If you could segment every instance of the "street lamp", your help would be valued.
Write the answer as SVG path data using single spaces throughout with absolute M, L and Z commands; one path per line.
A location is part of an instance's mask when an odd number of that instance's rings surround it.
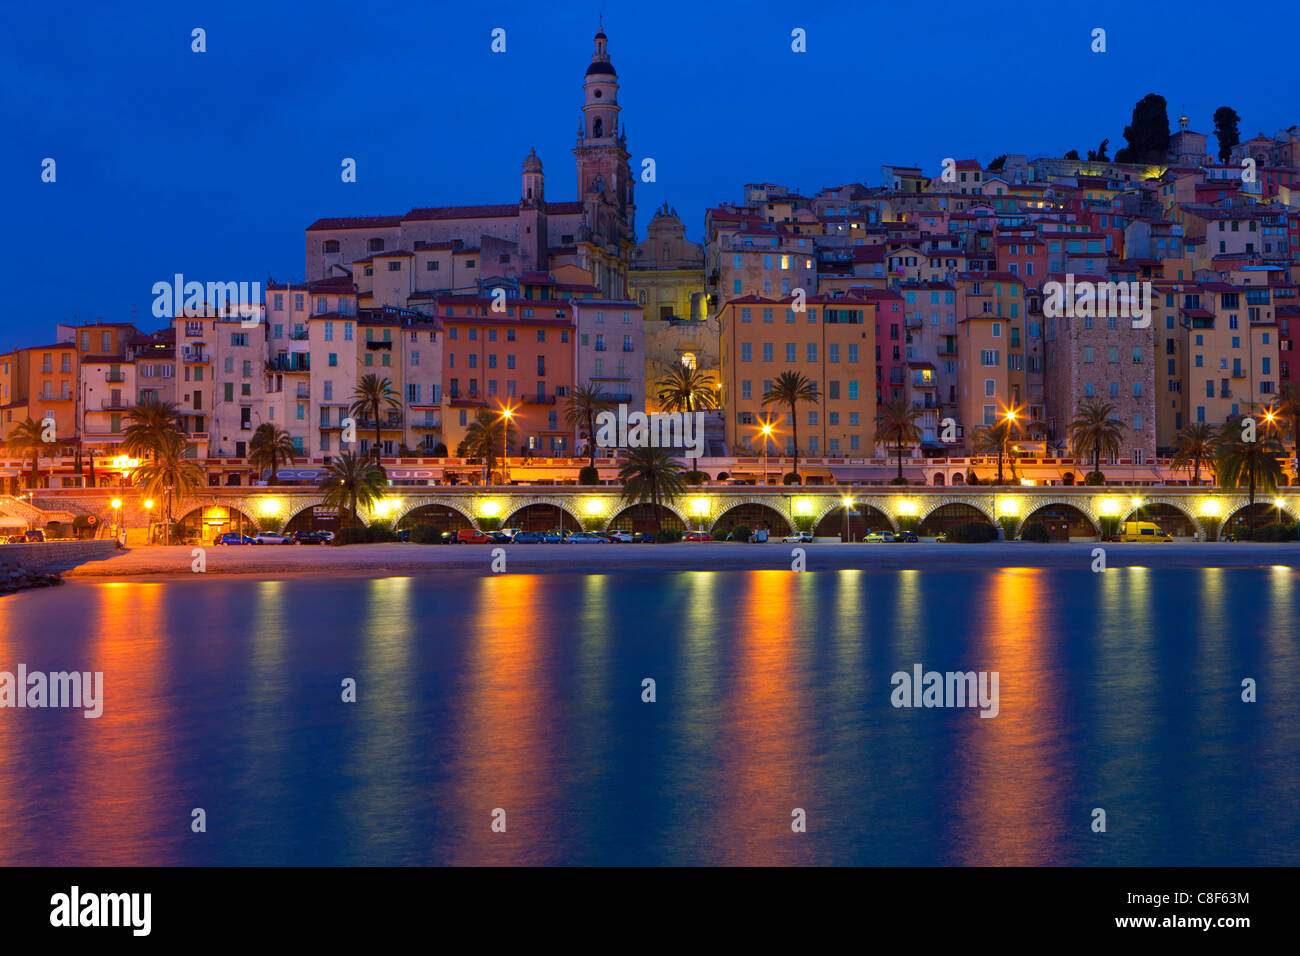
M 147 514 L 146 544 L 152 544 L 152 511 L 154 504 L 153 499 L 145 499 L 144 504 Z
M 115 540 L 121 540 L 121 514 L 122 502 L 120 498 L 114 498 L 110 504 L 114 510 L 114 520 L 113 524 Z
M 763 482 L 764 486 L 768 485 L 768 441 L 773 431 L 772 425 L 770 419 L 763 422 L 759 428 L 763 436 L 763 465 L 764 469 Z
M 513 409 L 508 406 L 503 406 L 501 412 L 501 419 L 503 423 L 503 448 L 502 471 L 502 483 L 504 486 L 507 482 L 507 470 L 508 436 L 509 428 L 513 418 Z

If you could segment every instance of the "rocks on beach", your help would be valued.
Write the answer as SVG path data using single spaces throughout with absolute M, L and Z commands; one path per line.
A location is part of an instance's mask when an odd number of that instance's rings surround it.
M 0 564 L 0 595 L 13 593 L 23 590 L 60 585 L 64 583 L 60 574 L 32 570 L 24 567 L 7 564 Z

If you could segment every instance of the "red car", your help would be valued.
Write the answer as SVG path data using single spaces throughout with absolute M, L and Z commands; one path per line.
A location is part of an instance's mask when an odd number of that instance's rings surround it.
M 484 544 L 491 543 L 492 540 L 489 535 L 481 531 L 474 529 L 460 529 L 453 540 L 453 543 L 464 544 Z
M 712 536 L 707 532 L 694 530 L 684 532 L 682 541 L 713 541 Z

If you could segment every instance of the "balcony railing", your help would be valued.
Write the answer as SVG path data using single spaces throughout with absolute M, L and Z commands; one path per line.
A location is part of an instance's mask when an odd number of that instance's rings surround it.
M 305 330 L 295 330 L 290 332 L 289 339 L 295 341 L 305 341 L 309 339 L 309 331 Z
M 303 384 L 299 384 L 296 391 L 296 397 L 305 399 L 310 398 L 310 390 L 308 386 Z
M 101 400 L 100 406 L 101 410 L 125 410 L 131 407 L 130 401 L 124 397 L 108 398 Z
M 111 372 L 105 377 L 105 381 L 108 383 L 120 384 L 125 382 L 125 374 L 119 371 L 120 372 Z
M 182 362 L 192 364 L 210 364 L 210 355 L 205 350 L 197 349 L 182 349 Z

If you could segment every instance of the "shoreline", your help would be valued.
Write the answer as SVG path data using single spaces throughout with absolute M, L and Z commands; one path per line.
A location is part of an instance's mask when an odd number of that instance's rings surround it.
M 992 542 L 980 544 L 895 543 L 749 544 L 703 542 L 647 545 L 504 545 L 505 573 L 576 573 L 599 574 L 635 572 L 791 570 L 794 549 L 803 548 L 804 571 L 833 570 L 982 570 L 1012 568 L 1091 570 L 1094 548 L 1104 548 L 1107 568 L 1183 569 L 1300 567 L 1300 543 L 1074 543 Z M 232 577 L 286 578 L 421 575 L 465 571 L 491 574 L 495 547 L 479 545 L 427 545 L 384 543 L 340 546 L 205 548 L 205 574 Z M 83 580 L 167 580 L 195 574 L 190 546 L 131 548 L 62 572 L 65 583 Z

